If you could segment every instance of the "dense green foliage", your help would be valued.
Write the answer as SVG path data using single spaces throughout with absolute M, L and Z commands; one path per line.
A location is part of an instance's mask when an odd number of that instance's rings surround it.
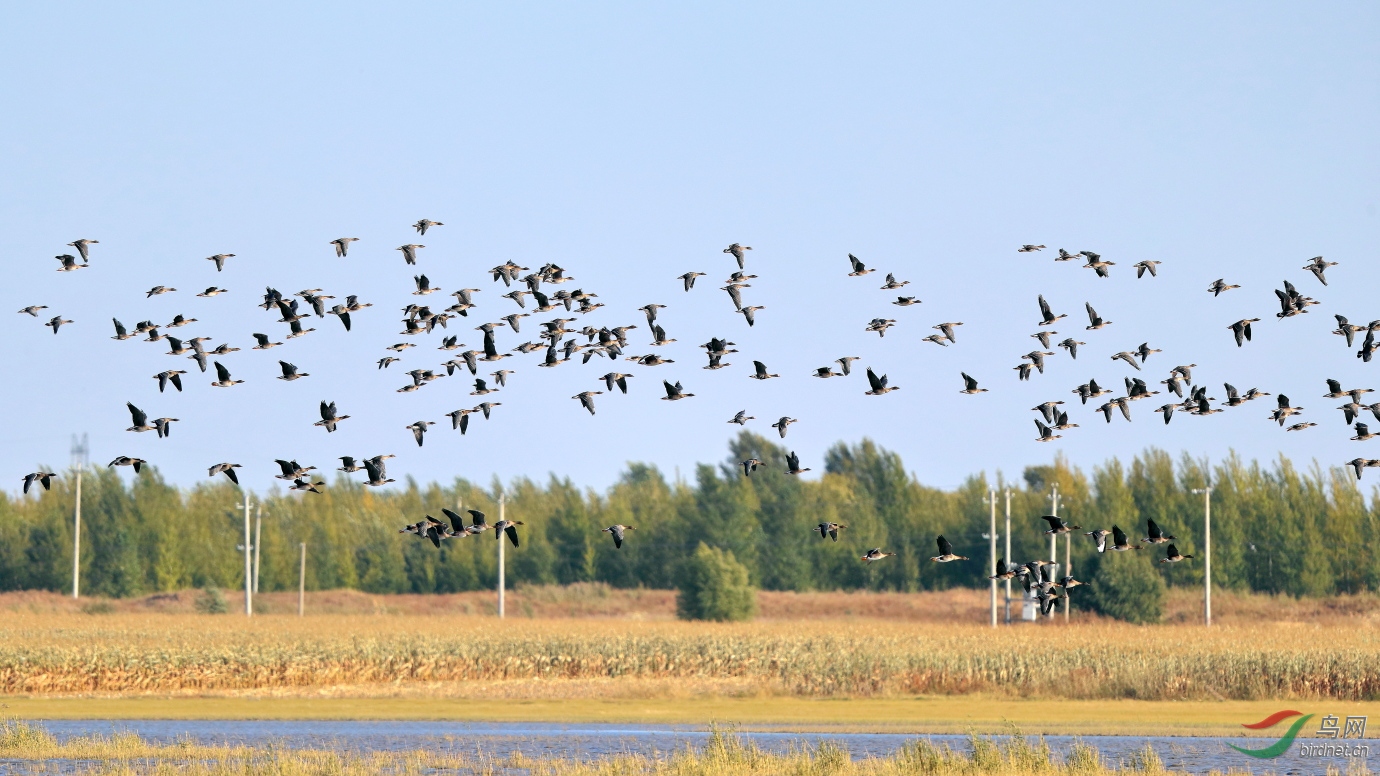
M 733 552 L 754 586 L 767 589 L 931 589 L 986 584 L 988 508 L 983 501 L 989 487 L 1011 488 L 1013 555 L 1018 562 L 1048 555 L 1043 521 L 1051 483 L 1059 483 L 1061 514 L 1087 529 L 1118 524 L 1134 539 L 1144 535 L 1146 517 L 1157 520 L 1185 554 L 1201 554 L 1203 499 L 1188 492 L 1210 480 L 1213 485 L 1213 566 L 1215 583 L 1224 587 L 1307 596 L 1380 589 L 1379 502 L 1370 503 L 1344 469 L 1299 471 L 1283 458 L 1270 468 L 1231 457 L 1217 465 L 1150 449 L 1125 466 L 1116 459 L 1085 474 L 1061 462 L 1027 468 L 1018 484 L 974 476 L 952 492 L 925 486 L 893 454 L 868 442 L 829 449 L 821 478 L 804 481 L 785 474 L 784 448 L 746 432 L 733 441 L 725 464 L 697 466 L 693 483 L 669 482 L 655 467 L 633 463 L 604 494 L 581 489 L 567 479 L 517 480 L 506 485 L 507 517 L 524 521 L 522 547 L 507 553 L 510 584 L 602 581 L 620 587 L 676 588 L 677 571 L 701 543 Z M 265 495 L 261 590 L 296 589 L 299 541 L 308 544 L 308 588 L 357 588 L 373 592 L 448 592 L 491 587 L 496 576 L 496 550 L 491 535 L 446 542 L 439 551 L 423 539 L 396 533 L 405 524 L 459 503 L 495 514 L 496 484 L 486 490 L 466 480 L 375 491 L 342 476 L 320 495 L 276 492 Z M 195 587 L 242 586 L 240 490 L 220 477 L 184 491 L 168 485 L 151 466 L 128 486 L 110 469 L 88 471 L 83 482 L 83 592 L 119 596 Z M 72 476 L 56 478 L 52 491 L 17 498 L 0 494 L 0 589 L 71 589 Z M 1197 559 L 1175 564 L 1150 563 L 1169 585 L 1202 584 L 1202 563 Z M 1092 542 L 1078 534 L 1072 543 L 1074 572 L 1083 579 L 1095 554 Z M 929 563 L 940 532 L 971 562 Z M 823 520 L 848 524 L 837 543 L 822 540 L 809 529 Z M 619 551 L 600 529 L 616 523 L 638 527 Z M 734 463 L 754 455 L 768 464 L 746 479 Z M 858 556 L 875 546 L 900 555 L 865 565 Z M 1158 558 L 1163 546 L 1135 554 Z
M 751 587 L 747 569 L 735 559 L 731 551 L 710 547 L 702 542 L 696 550 L 684 563 L 679 575 L 677 614 L 681 619 L 724 621 L 741 621 L 751 619 L 756 613 L 755 589 Z
M 1096 578 L 1096 583 L 1088 587 L 1087 596 L 1077 596 L 1081 604 L 1089 605 L 1093 610 L 1110 617 L 1134 623 L 1152 623 L 1160 621 L 1163 615 L 1166 585 L 1161 575 L 1154 571 L 1155 562 L 1146 550 L 1128 552 L 1126 557 L 1116 557 L 1111 553 L 1096 557 L 1088 567 L 1090 578 Z

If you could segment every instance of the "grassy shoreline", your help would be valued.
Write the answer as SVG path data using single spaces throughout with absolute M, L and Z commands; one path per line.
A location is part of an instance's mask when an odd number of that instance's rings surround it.
M 1257 721 L 1276 711 L 1287 708 L 1336 714 L 1380 716 L 1380 702 L 1350 702 L 1323 700 L 1261 701 L 1179 701 L 1012 699 L 988 696 L 944 696 L 876 699 L 739 698 L 559 700 L 501 700 L 394 698 L 245 698 L 241 697 L 43 698 L 4 697 L 0 713 L 13 719 L 188 720 L 438 720 L 483 722 L 624 723 L 702 725 L 713 723 L 733 724 L 745 730 L 771 730 L 797 732 L 881 732 L 927 734 L 1002 733 L 1017 724 L 1024 733 L 1043 735 L 1110 735 L 1235 736 L 1268 735 L 1243 729 L 1240 724 Z

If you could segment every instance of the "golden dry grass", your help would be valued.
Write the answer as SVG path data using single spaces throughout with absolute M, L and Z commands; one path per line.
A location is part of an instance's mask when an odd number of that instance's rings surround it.
M 14 611 L 0 621 L 0 694 L 30 696 L 221 694 L 317 695 L 333 693 L 461 697 L 480 688 L 487 697 L 542 697 L 543 688 L 561 685 L 566 696 L 593 697 L 627 690 L 650 697 L 672 694 L 821 697 L 892 697 L 981 693 L 1022 697 L 1174 700 L 1327 698 L 1352 701 L 1380 699 L 1380 628 L 1368 624 L 1266 623 L 1201 628 L 1195 625 L 1136 626 L 1103 622 L 1028 625 L 995 632 L 987 627 L 865 620 L 772 621 L 732 624 L 577 619 L 496 621 L 485 617 L 343 615 L 238 617 L 153 613 L 78 615 Z
M 759 620 L 854 619 L 883 619 L 895 622 L 987 623 L 989 594 L 985 589 L 957 588 L 944 591 L 912 593 L 857 591 L 805 592 L 758 591 Z M 540 619 L 561 618 L 675 620 L 675 590 L 617 589 L 600 583 L 582 583 L 568 586 L 523 586 L 508 592 L 508 616 L 515 618 Z M 1218 590 L 1214 592 L 1214 621 L 1226 625 L 1262 622 L 1356 623 L 1380 624 L 1380 596 L 1367 594 L 1308 599 Z M 351 590 L 312 591 L 306 594 L 307 614 L 467 615 L 492 616 L 497 612 L 493 591 L 418 595 L 380 595 Z M 0 593 L 0 611 L 68 613 L 115 612 L 193 613 L 200 591 L 189 590 L 125 599 L 73 598 L 55 593 L 34 591 Z M 1202 594 L 1200 589 L 1172 588 L 1166 600 L 1165 623 L 1196 623 L 1202 619 Z M 297 593 L 277 592 L 256 595 L 256 612 L 293 615 L 297 610 Z M 224 593 L 232 613 L 243 611 L 242 594 L 228 589 Z M 1083 621 L 1099 619 L 1075 606 L 1075 616 Z M 1013 600 L 1013 617 L 1019 617 L 1019 601 Z

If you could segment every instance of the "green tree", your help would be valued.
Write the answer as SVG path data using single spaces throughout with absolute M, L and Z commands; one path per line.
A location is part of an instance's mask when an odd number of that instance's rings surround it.
M 1125 553 L 1106 553 L 1092 562 L 1092 582 L 1088 588 L 1090 592 L 1084 599 L 1093 610 L 1105 616 L 1137 624 L 1159 622 L 1162 617 L 1167 586 L 1163 578 L 1152 565 L 1152 559 L 1147 551 L 1132 551 Z
M 749 585 L 747 569 L 735 559 L 731 551 L 727 551 L 701 543 L 682 568 L 676 614 L 682 619 L 725 621 L 747 620 L 755 616 L 757 609 L 755 590 Z

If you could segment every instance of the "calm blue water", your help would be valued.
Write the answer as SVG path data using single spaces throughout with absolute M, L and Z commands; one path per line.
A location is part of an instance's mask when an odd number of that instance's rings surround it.
M 592 759 L 619 753 L 657 755 L 691 746 L 702 747 L 710 734 L 703 727 L 655 725 L 491 723 L 424 721 L 186 721 L 131 720 L 111 721 L 53 720 L 38 723 L 62 740 L 76 736 L 132 731 L 150 742 L 165 744 L 188 739 L 199 744 L 318 749 L 359 752 L 424 749 L 500 756 L 519 751 L 526 756 Z M 1183 737 L 1088 736 L 1080 739 L 1097 748 L 1108 762 L 1128 761 L 1144 745 L 1151 744 L 1169 769 L 1190 773 L 1235 769 L 1258 773 L 1323 774 L 1329 765 L 1345 770 L 1344 758 L 1301 757 L 1297 744 L 1287 755 L 1268 761 L 1253 760 L 1226 747 L 1223 739 Z M 900 734 L 737 732 L 766 751 L 784 752 L 829 741 L 847 748 L 855 758 L 892 755 L 906 742 L 920 737 L 966 752 L 967 737 L 954 735 L 917 736 Z M 1057 752 L 1066 753 L 1077 738 L 1046 735 L 1045 740 Z M 43 769 L 44 773 L 71 772 L 82 769 L 81 763 L 54 763 Z M 0 769 L 7 773 L 36 772 L 24 764 L 0 760 Z M 1378 740 L 1367 765 L 1380 770 L 1380 744 Z M 1232 739 L 1238 745 L 1259 747 L 1269 743 L 1260 739 Z

